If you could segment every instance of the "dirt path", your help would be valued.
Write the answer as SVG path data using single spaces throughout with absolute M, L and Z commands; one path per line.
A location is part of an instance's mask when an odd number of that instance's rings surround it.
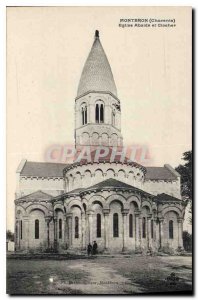
M 98 263 L 91 262 L 87 260 L 83 262 L 76 262 L 73 266 L 69 266 L 70 269 L 75 270 L 77 269 L 82 270 L 89 274 L 85 284 L 85 281 L 76 281 L 68 283 L 64 283 L 64 288 L 73 288 L 77 290 L 81 290 L 84 294 L 125 294 L 129 289 L 131 293 L 140 293 L 144 291 L 134 284 L 132 284 L 130 280 L 120 275 L 114 270 L 109 267 L 99 266 Z

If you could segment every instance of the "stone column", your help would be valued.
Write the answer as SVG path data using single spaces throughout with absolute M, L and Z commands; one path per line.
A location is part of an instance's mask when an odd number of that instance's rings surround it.
M 147 244 L 148 250 L 151 246 L 151 220 L 152 214 L 149 214 L 147 218 Z
M 93 239 L 92 234 L 92 227 L 93 215 L 92 211 L 88 211 L 90 212 L 87 212 L 88 218 L 88 227 L 89 237 L 89 241 L 88 242 L 92 244 L 93 241 L 91 240 Z
M 139 223 L 140 211 L 135 211 L 135 248 L 137 251 L 140 247 L 140 243 L 139 228 Z
M 56 251 L 57 247 L 57 217 L 54 217 L 54 248 Z
M 25 245 L 25 249 L 29 249 L 29 218 L 30 217 L 26 216 L 23 218 L 24 222 L 24 237 L 23 237 L 25 242 L 24 245 Z
M 82 235 L 81 241 L 82 243 L 82 250 L 86 249 L 86 224 L 85 213 L 83 213 L 81 214 L 82 226 L 82 231 L 81 229 Z
M 16 218 L 15 225 L 15 233 L 14 237 L 15 243 L 15 250 L 18 250 L 19 246 L 19 242 L 18 238 L 19 234 L 18 229 L 18 221 Z
M 17 250 L 20 250 L 21 249 L 20 236 L 20 219 L 18 219 L 16 220 L 16 224 L 17 238 Z
M 47 248 L 51 247 L 50 246 L 50 242 L 49 229 L 50 218 L 51 219 L 48 215 L 46 218 L 45 216 L 45 220 L 47 227 Z
M 108 250 L 109 246 L 109 215 L 110 209 L 103 209 L 104 219 L 104 249 L 107 250 Z
M 64 221 L 64 244 L 67 249 L 67 242 L 68 244 L 67 235 L 67 230 L 68 232 L 67 227 L 67 219 L 65 214 L 63 219 Z
M 184 249 L 183 248 L 183 219 L 181 218 L 179 218 L 177 219 L 178 223 L 178 248 Z
M 126 251 L 127 247 L 126 247 L 127 231 L 127 216 L 129 211 L 128 209 L 124 209 L 122 212 L 122 217 L 123 215 L 122 221 L 123 219 L 123 230 L 122 234 L 123 238 L 123 244 L 122 251 Z
M 68 244 L 69 248 L 72 247 L 72 235 L 73 237 L 72 228 L 72 215 L 71 213 L 66 215 L 67 221 L 68 235 Z
M 162 250 L 163 246 L 163 228 L 164 218 L 159 218 L 159 250 Z
M 154 217 L 153 222 L 153 228 L 154 226 L 153 231 L 154 231 L 153 234 L 153 245 L 157 251 L 158 247 L 159 249 L 159 234 L 158 221 L 157 217 Z

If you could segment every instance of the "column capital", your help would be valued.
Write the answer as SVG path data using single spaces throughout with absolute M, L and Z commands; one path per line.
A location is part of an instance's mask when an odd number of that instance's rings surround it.
M 147 219 L 151 220 L 150 219 L 152 218 L 152 214 L 148 214 Z
M 127 215 L 129 213 L 129 209 L 123 209 L 122 211 L 122 215 Z
M 164 221 L 164 217 L 159 217 L 158 220 L 159 222 L 163 222 Z
M 67 213 L 66 216 L 66 218 L 72 218 L 73 214 L 71 213 Z
M 92 216 L 93 215 L 93 211 L 91 210 L 87 211 L 86 213 L 88 216 Z
M 183 222 L 183 218 L 179 217 L 177 219 L 178 223 L 182 223 Z
M 51 216 L 46 216 L 45 219 L 46 222 L 50 222 L 52 218 Z M 57 220 L 57 217 L 56 218 Z
M 139 210 L 135 210 L 134 213 L 137 217 L 138 216 L 141 214 L 141 211 Z
M 104 216 L 105 215 L 109 215 L 110 211 L 110 209 L 103 209 Z

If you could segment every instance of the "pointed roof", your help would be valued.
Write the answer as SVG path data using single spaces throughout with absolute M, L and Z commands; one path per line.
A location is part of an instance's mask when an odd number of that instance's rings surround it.
M 54 197 L 40 190 L 37 191 L 33 192 L 29 194 L 16 199 L 15 201 L 17 202 L 22 200 L 23 202 L 23 200 L 27 202 L 31 201 L 29 202 L 31 202 L 40 200 L 38 201 L 48 201 L 52 199 Z
M 96 29 L 95 35 L 95 39 L 92 47 L 84 66 L 80 80 L 77 93 L 77 98 L 84 94 L 88 92 L 109 92 L 113 94 L 113 95 L 117 97 L 117 91 L 113 76 L 109 62 L 101 44 L 99 37 L 99 33 Z
M 99 191 L 103 189 L 108 189 L 129 190 L 136 192 L 142 193 L 149 196 L 153 197 L 155 196 L 151 194 L 133 186 L 125 183 L 116 179 L 110 178 L 108 179 L 107 179 L 94 185 L 89 187 L 82 190 L 82 193 L 92 191 Z
M 183 200 L 167 194 L 165 193 L 160 193 L 162 194 L 158 194 L 155 198 L 157 201 L 157 202 L 161 203 L 172 202 L 177 202 L 184 203 L 184 201 Z

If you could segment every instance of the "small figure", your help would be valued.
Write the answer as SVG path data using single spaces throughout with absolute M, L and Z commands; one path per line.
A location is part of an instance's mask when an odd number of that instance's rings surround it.
M 87 252 L 88 256 L 91 254 L 92 250 L 92 245 L 89 243 L 87 247 Z
M 96 241 L 94 241 L 93 248 L 93 255 L 97 254 L 97 249 L 98 245 L 97 245 Z

